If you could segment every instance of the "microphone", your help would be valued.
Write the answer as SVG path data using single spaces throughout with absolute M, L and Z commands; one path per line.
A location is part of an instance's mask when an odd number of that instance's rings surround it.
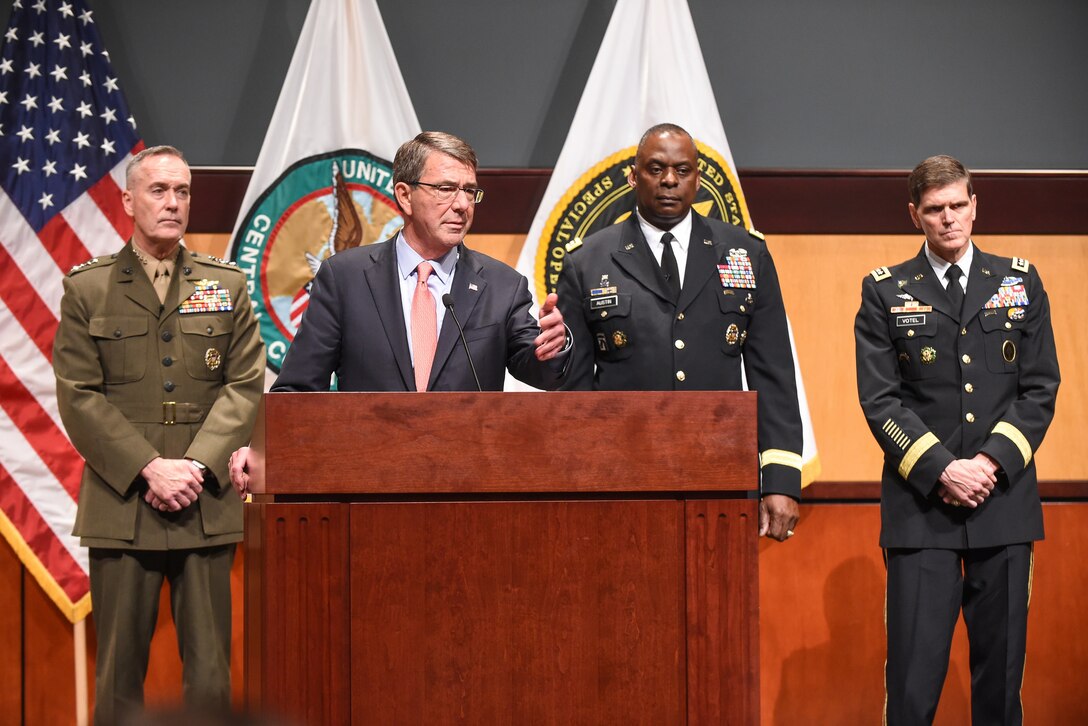
M 454 311 L 454 302 L 451 294 L 445 293 L 442 297 L 443 304 L 452 317 L 457 328 L 474 378 L 479 392 L 482 392 L 482 387 L 480 383 L 462 327 Z

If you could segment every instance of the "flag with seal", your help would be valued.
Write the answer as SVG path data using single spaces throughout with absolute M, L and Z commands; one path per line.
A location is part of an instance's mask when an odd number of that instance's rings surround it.
M 637 141 L 645 130 L 658 123 L 672 122 L 689 131 L 696 143 L 701 184 L 693 208 L 703 216 L 716 218 L 755 232 L 739 180 L 686 0 L 618 0 L 588 79 L 564 145 L 518 261 L 517 270 L 527 277 L 538 302 L 556 289 L 566 253 L 595 232 L 627 219 L 635 210 L 635 193 L 626 181 L 635 159 Z M 800 370 L 795 361 L 799 406 L 804 427 L 802 483 L 809 484 L 819 473 L 819 462 Z M 507 390 L 524 386 L 508 376 Z
M 345 249 L 380 241 L 392 236 L 403 225 L 392 190 L 392 160 L 398 146 L 421 131 L 375 0 L 314 0 L 307 16 L 241 208 L 229 255 L 248 277 L 250 293 L 266 344 L 268 369 L 276 374 L 303 318 L 313 277 L 324 259 Z

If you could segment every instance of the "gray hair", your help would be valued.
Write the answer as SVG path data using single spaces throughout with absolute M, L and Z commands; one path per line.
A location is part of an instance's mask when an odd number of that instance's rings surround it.
M 146 148 L 139 152 L 131 159 L 126 167 L 125 176 L 126 188 L 131 189 L 131 179 L 136 170 L 149 157 L 168 155 L 176 157 L 187 164 L 187 161 L 181 151 L 175 147 L 167 145 L 159 145 Z

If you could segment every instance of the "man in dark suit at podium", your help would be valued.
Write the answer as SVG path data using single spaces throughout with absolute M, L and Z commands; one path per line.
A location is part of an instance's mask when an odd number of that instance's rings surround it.
M 271 391 L 328 391 L 334 374 L 340 391 L 433 391 L 502 390 L 506 370 L 535 388 L 555 389 L 562 383 L 569 362 L 571 346 L 555 294 L 549 295 L 539 312 L 539 325 L 530 313 L 531 299 L 526 278 L 503 263 L 467 248 L 463 243 L 484 190 L 477 188 L 475 151 L 464 141 L 444 132 L 424 132 L 399 147 L 393 166 L 394 194 L 404 220 L 403 230 L 386 242 L 346 250 L 327 259 L 316 274 L 307 310 Z M 246 447 L 231 456 L 231 479 L 242 495 L 248 490 Z M 463 345 L 454 315 L 464 326 Z

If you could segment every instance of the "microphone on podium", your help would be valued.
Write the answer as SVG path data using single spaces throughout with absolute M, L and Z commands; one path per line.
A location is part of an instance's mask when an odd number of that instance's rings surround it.
M 477 386 L 478 390 L 482 392 L 482 387 L 479 380 L 463 330 L 454 310 L 454 302 L 451 294 L 445 293 L 442 297 L 443 304 L 452 317 L 457 328 L 474 378 Z

